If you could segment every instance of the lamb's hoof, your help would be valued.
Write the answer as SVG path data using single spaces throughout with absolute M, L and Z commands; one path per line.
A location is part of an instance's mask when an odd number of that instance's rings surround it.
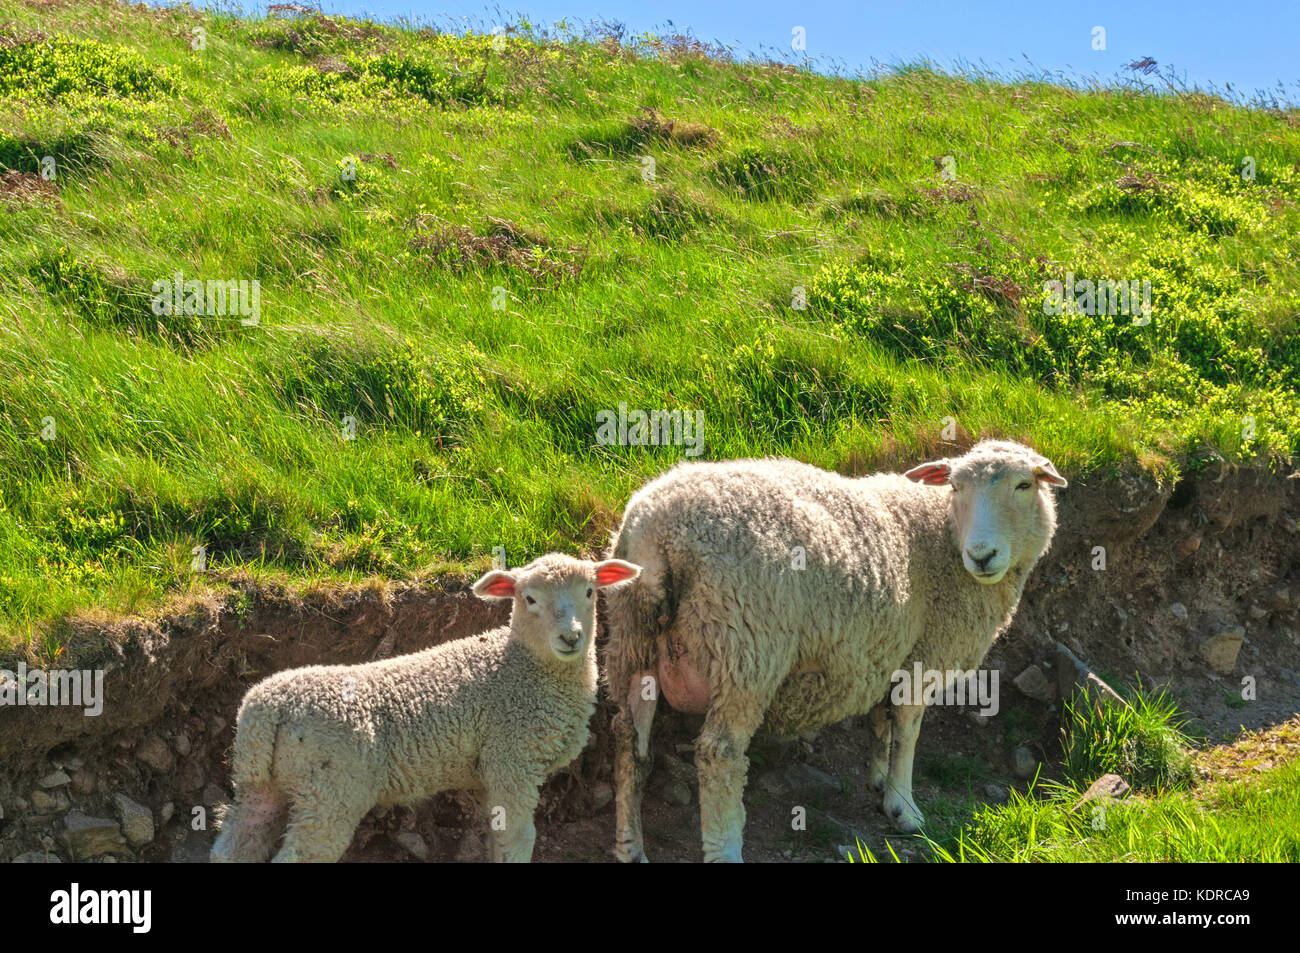
M 740 845 L 730 845 L 718 850 L 705 850 L 703 857 L 704 863 L 743 863 Z
M 617 861 L 624 864 L 637 863 L 650 863 L 642 849 L 631 850 L 616 848 L 614 852 Z
M 907 799 L 892 793 L 885 797 L 883 808 L 885 812 L 899 831 L 910 834 L 918 831 L 924 826 L 924 817 L 917 807 Z

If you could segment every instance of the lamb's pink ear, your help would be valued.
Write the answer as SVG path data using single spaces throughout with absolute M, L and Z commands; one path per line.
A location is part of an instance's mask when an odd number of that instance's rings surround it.
M 611 559 L 596 564 L 596 581 L 597 587 L 605 587 L 627 581 L 635 578 L 641 573 L 641 568 L 634 564 L 621 560 Z
M 502 570 L 493 570 L 481 577 L 473 586 L 473 592 L 478 596 L 486 600 L 497 599 L 509 599 L 514 597 L 516 580 L 512 573 Z
M 940 460 L 922 464 L 905 472 L 904 476 L 914 481 L 923 483 L 927 485 L 937 486 L 948 485 L 950 477 L 950 467 L 947 460 Z
M 1041 458 L 1034 471 L 1036 479 L 1049 485 L 1062 488 L 1068 486 L 1068 481 L 1058 473 L 1051 461 L 1045 458 Z

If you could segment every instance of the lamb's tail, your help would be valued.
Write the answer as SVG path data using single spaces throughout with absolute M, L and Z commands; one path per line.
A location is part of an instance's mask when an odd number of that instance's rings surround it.
M 604 614 L 608 634 L 603 675 L 606 693 L 614 702 L 621 702 L 628 694 L 634 677 L 643 672 L 655 670 L 657 663 L 657 635 L 670 627 L 676 615 L 677 599 L 668 562 L 660 546 L 636 532 L 628 532 L 625 525 L 610 546 L 610 557 L 627 560 L 641 566 L 639 578 L 628 584 L 604 592 Z

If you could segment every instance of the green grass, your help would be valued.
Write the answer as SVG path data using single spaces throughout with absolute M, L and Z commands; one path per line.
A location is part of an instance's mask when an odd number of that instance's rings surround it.
M 598 444 L 596 413 L 619 406 L 703 412 L 706 459 L 775 453 L 854 473 L 947 451 L 940 434 L 951 417 L 961 438 L 1000 434 L 1032 442 L 1069 475 L 1147 468 L 1169 477 L 1195 466 L 1208 445 L 1233 461 L 1272 465 L 1300 448 L 1300 272 L 1297 261 L 1300 120 L 1295 109 L 1247 109 L 1204 94 L 1156 95 L 1132 89 L 1077 89 L 905 68 L 858 82 L 770 64 L 735 63 L 670 38 L 630 48 L 599 37 L 447 35 L 316 16 L 246 20 L 215 13 L 76 2 L 46 8 L 0 1 L 0 432 L 0 646 L 21 646 L 68 612 L 138 612 L 235 568 L 311 580 L 474 571 L 501 545 L 513 564 L 552 549 L 584 551 L 601 545 L 631 490 L 681 457 L 681 448 Z M 1084 279 L 1150 279 L 1153 320 L 1044 313 L 1045 284 L 1070 272 Z M 189 279 L 259 281 L 262 313 L 255 327 L 230 314 L 155 314 L 152 283 L 179 272 Z M 56 161 L 54 189 L 34 178 L 45 155 Z M 208 575 L 191 572 L 192 548 L 206 546 Z M 940 177 L 940 157 L 953 156 L 954 182 Z M 1241 179 L 1243 157 L 1254 158 L 1256 178 Z

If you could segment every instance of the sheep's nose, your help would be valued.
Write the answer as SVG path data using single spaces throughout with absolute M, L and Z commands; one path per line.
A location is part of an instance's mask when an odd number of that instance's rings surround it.
M 998 549 L 992 549 L 982 556 L 977 556 L 968 549 L 967 554 L 980 571 L 986 571 L 989 564 L 998 553 Z
M 574 632 L 564 632 L 559 635 L 561 639 L 568 647 L 575 647 L 581 638 L 581 632 Z

